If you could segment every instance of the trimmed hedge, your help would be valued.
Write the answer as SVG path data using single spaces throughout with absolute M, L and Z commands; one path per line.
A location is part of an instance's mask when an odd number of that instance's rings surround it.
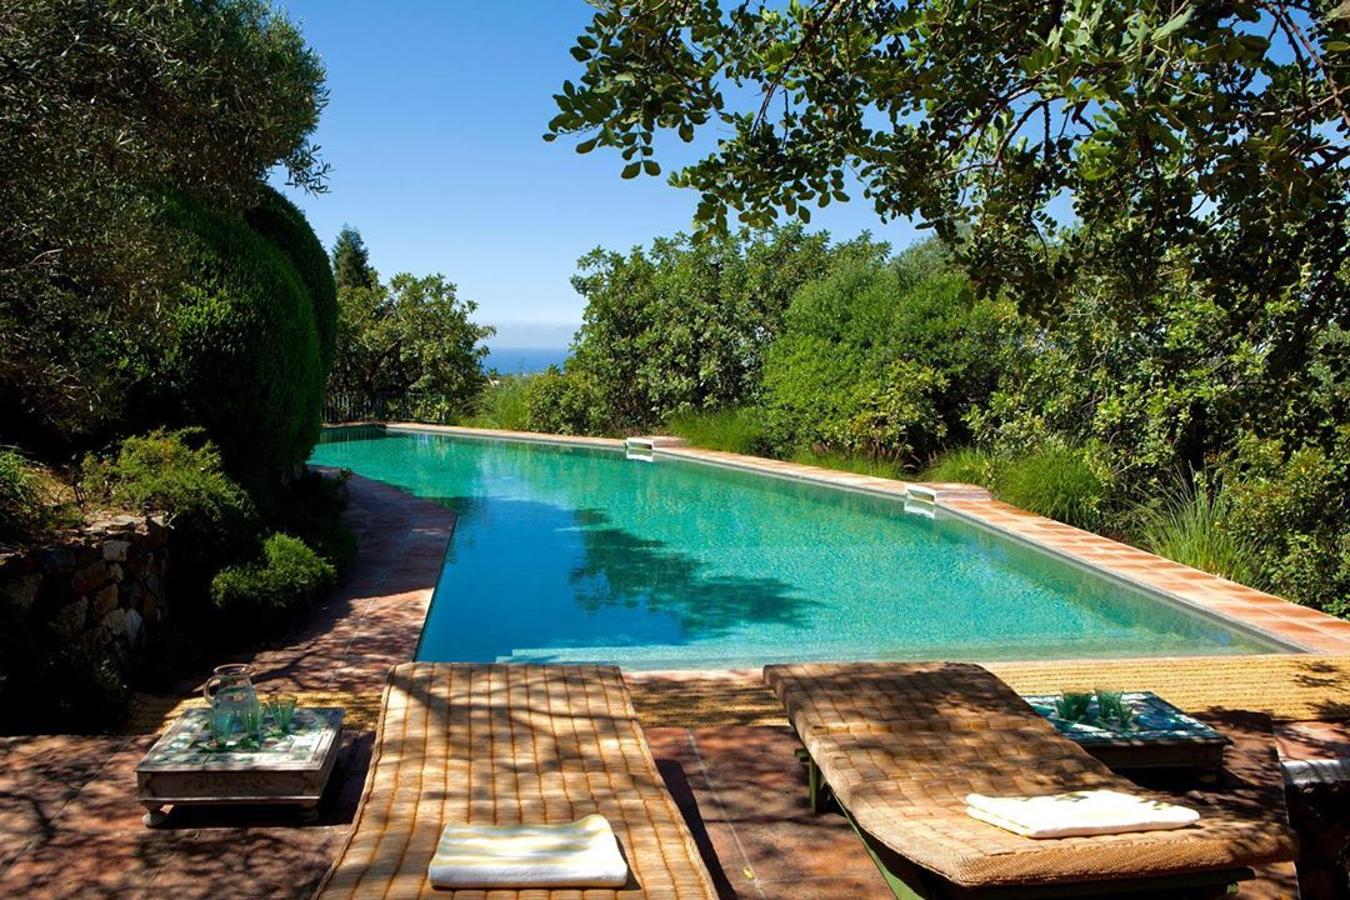
M 301 211 L 291 201 L 269 186 L 263 186 L 264 194 L 259 203 L 245 213 L 245 219 L 252 228 L 279 248 L 291 262 L 306 288 L 312 305 L 319 344 L 320 363 L 325 375 L 331 368 L 334 356 L 338 311 L 335 280 L 328 254 Z
M 247 225 L 241 217 L 213 211 L 185 198 L 174 198 L 169 214 L 183 232 L 186 277 L 175 318 L 176 340 L 165 366 L 171 392 L 189 420 L 203 425 L 220 448 L 226 468 L 250 489 L 271 490 L 290 470 L 304 462 L 317 439 L 325 382 L 314 308 L 303 280 L 286 254 Z

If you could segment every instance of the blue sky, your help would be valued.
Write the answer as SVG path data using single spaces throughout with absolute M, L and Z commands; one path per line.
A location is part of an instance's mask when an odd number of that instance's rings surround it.
M 565 346 L 579 322 L 584 304 L 568 283 L 578 257 L 596 245 L 622 250 L 689 227 L 697 195 L 665 185 L 664 176 L 621 181 L 617 154 L 576 155 L 568 138 L 549 144 L 540 138 L 554 112 L 552 95 L 580 70 L 567 51 L 591 15 L 583 0 L 519 0 L 498 3 L 428 0 L 373 4 L 341 0 L 306 0 L 283 5 L 326 64 L 331 100 L 314 138 L 333 169 L 327 194 L 312 197 L 291 191 L 328 247 L 344 222 L 359 227 L 381 274 L 442 272 L 459 286 L 460 296 L 479 302 L 478 320 L 499 327 L 497 346 Z M 909 223 L 881 224 L 869 205 L 856 202 L 820 210 L 812 224 L 843 240 L 865 229 L 901 248 L 917 237 Z M 676 154 L 660 158 L 666 170 L 693 152 L 675 141 Z M 691 146 L 708 148 L 716 136 L 709 133 Z

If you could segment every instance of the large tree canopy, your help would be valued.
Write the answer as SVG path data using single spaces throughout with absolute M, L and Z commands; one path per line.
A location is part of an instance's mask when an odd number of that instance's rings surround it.
M 240 210 L 259 198 L 265 173 L 279 164 L 297 186 L 319 190 L 326 171 L 309 139 L 326 99 L 323 68 L 290 21 L 260 0 L 0 0 L 0 430 L 6 440 L 61 439 L 115 417 L 140 358 L 156 359 L 154 344 L 182 269 L 176 239 L 159 214 L 164 195 L 190 196 L 217 208 Z
M 1014 282 L 1026 298 L 1049 303 L 1084 262 L 1109 269 L 1136 296 L 1148 294 L 1177 267 L 1194 267 L 1216 295 L 1345 299 L 1335 275 L 1345 258 L 1346 137 L 1350 129 L 1347 21 L 1332 2 L 1257 0 L 1012 0 L 1001 4 L 917 0 L 793 0 L 789 3 L 745 2 L 724 10 L 717 0 L 600 0 L 594 19 L 571 52 L 585 66 L 578 83 L 565 82 L 547 137 L 581 133 L 580 153 L 605 146 L 622 152 L 625 177 L 659 174 L 659 132 L 672 131 L 689 142 L 702 127 L 728 134 L 707 157 L 672 174 L 671 182 L 701 192 L 697 218 L 705 225 L 724 227 L 729 208 L 750 225 L 765 225 L 785 214 L 809 221 L 811 208 L 844 199 L 854 181 L 883 217 L 914 216 L 961 246 L 974 274 L 987 288 Z M 1055 206 L 1068 196 L 1081 229 L 1067 229 Z

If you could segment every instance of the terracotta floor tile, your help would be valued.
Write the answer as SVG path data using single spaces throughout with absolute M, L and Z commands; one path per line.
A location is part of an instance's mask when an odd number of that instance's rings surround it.
M 1285 759 L 1311 759 L 1350 758 L 1350 722 L 1286 722 L 1277 724 L 1275 731 L 1281 755 Z

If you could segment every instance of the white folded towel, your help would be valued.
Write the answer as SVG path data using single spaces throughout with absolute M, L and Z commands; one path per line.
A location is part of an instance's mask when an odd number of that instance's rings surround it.
M 1008 831 L 1032 838 L 1059 838 L 1073 836 L 1098 835 L 1181 828 L 1197 821 L 1200 814 L 1189 808 L 1155 801 L 1134 795 L 1108 790 L 1091 790 L 1034 797 L 990 797 L 974 793 L 965 798 L 968 815 Z
M 455 824 L 444 826 L 438 847 L 428 867 L 428 877 L 435 887 L 461 889 L 620 887 L 628 882 L 628 868 L 610 825 L 603 816 L 593 814 L 571 823 L 554 825 L 504 826 Z

